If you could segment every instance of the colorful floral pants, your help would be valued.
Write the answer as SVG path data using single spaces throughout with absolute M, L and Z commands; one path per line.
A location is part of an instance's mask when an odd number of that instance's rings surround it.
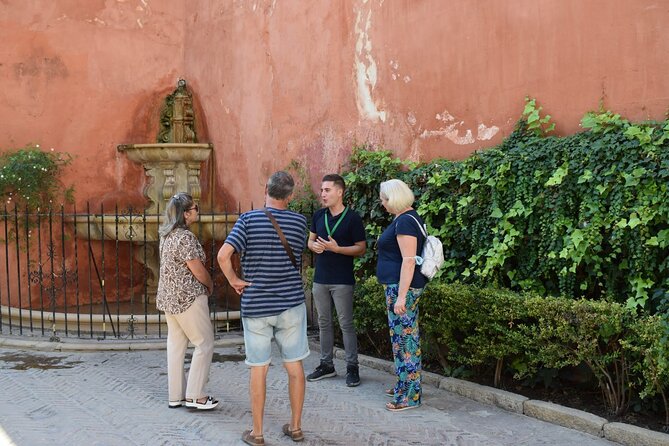
M 397 382 L 394 387 L 394 403 L 401 405 L 421 405 L 421 353 L 418 320 L 419 313 L 418 302 L 423 289 L 409 289 L 406 299 L 406 313 L 402 315 L 395 315 L 394 310 L 394 305 L 398 297 L 398 283 L 385 286 L 385 293 L 391 341 L 397 378 Z

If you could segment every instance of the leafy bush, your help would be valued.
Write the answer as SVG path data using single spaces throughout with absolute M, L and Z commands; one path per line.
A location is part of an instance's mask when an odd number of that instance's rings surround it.
M 32 207 L 49 206 L 56 200 L 63 199 L 69 202 L 73 202 L 73 186 L 64 188 L 59 178 L 63 167 L 71 162 L 71 156 L 66 153 L 58 153 L 51 151 L 41 151 L 38 144 L 14 151 L 5 152 L 0 157 L 0 193 L 8 204 L 25 205 Z
M 643 399 L 660 394 L 665 410 L 665 425 L 669 427 L 669 402 L 667 396 L 667 389 L 669 381 L 669 346 L 667 339 L 669 333 L 665 322 L 658 316 L 640 318 L 631 328 L 635 334 L 629 339 L 621 339 L 621 343 L 626 350 L 632 352 L 638 360 L 632 363 L 631 372 L 635 385 L 641 389 L 639 396 Z
M 543 137 L 546 121 L 535 121 L 532 128 L 525 119 L 520 121 L 515 131 L 500 146 L 477 153 L 463 161 L 434 160 L 424 164 L 405 162 L 392 156 L 391 152 L 364 146 L 354 147 L 346 175 L 348 201 L 364 216 L 370 244 L 367 255 L 356 263 L 361 277 L 372 276 L 375 263 L 374 241 L 391 218 L 378 203 L 378 187 L 380 182 L 393 177 L 405 180 L 416 193 L 418 212 L 425 218 L 430 230 L 444 242 L 446 261 L 442 274 L 445 279 L 483 286 L 495 286 L 547 295 L 613 300 L 633 308 L 655 312 L 669 293 L 669 121 L 633 124 L 608 111 L 587 114 L 583 119 L 584 132 L 566 137 Z
M 602 301 L 575 300 L 567 298 L 544 298 L 533 294 L 436 281 L 430 283 L 421 297 L 420 314 L 421 347 L 426 361 L 440 364 L 445 374 L 471 366 L 494 366 L 495 372 L 494 383 L 499 384 L 504 363 L 512 369 L 516 379 L 536 379 L 547 370 L 586 364 L 592 372 L 603 395 L 603 401 L 612 413 L 620 415 L 626 411 L 633 397 L 648 398 L 658 395 L 662 396 L 669 422 L 669 409 L 666 404 L 666 392 L 669 385 L 669 348 L 662 338 L 667 332 L 658 316 L 637 317 L 632 311 L 619 304 Z M 386 313 L 382 286 L 373 277 L 356 287 L 355 319 L 359 337 L 364 342 L 371 342 L 384 357 L 390 352 Z
M 541 367 L 560 369 L 566 366 L 576 366 L 582 363 L 586 364 L 593 373 L 603 394 L 606 406 L 618 416 L 627 411 L 630 401 L 633 383 L 630 379 L 630 365 L 636 362 L 637 357 L 630 348 L 626 351 L 620 341 L 624 338 L 631 339 L 633 333 L 630 329 L 635 322 L 635 317 L 631 312 L 618 304 L 601 301 L 574 300 L 562 298 L 532 298 L 525 301 L 529 322 L 520 328 L 527 340 L 529 370 L 536 370 Z M 636 338 L 630 342 L 636 344 Z
M 377 282 L 376 278 L 372 277 L 354 286 L 354 321 L 358 335 L 359 342 L 361 345 L 361 350 L 372 350 L 376 352 L 377 356 L 389 359 L 391 356 L 391 348 L 387 314 L 384 291 L 382 286 Z

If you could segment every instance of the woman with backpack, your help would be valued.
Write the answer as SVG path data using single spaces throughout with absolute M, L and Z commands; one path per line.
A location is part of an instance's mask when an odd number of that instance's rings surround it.
M 421 353 L 418 323 L 419 308 L 417 303 L 428 279 L 421 273 L 417 263 L 426 238 L 421 229 L 424 222 L 413 208 L 414 195 L 410 188 L 401 180 L 391 179 L 380 184 L 380 199 L 384 208 L 395 217 L 380 236 L 377 243 L 378 256 L 376 273 L 378 281 L 384 286 L 388 317 L 397 381 L 394 387 L 386 390 L 386 394 L 393 400 L 385 405 L 388 410 L 395 412 L 419 407 L 421 403 Z

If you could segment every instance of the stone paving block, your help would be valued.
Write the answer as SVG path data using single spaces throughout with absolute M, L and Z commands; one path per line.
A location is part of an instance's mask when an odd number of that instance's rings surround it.
M 543 420 L 555 424 L 588 433 L 599 437 L 603 436 L 603 427 L 608 421 L 601 417 L 579 410 L 547 402 L 534 400 L 529 400 L 524 402 L 524 411 L 525 415 Z
M 608 423 L 603 426 L 604 436 L 606 439 L 628 446 L 637 446 L 641 445 L 648 446 L 669 446 L 669 434 L 654 431 L 623 423 L 612 422 Z
M 448 377 L 442 377 L 439 382 L 439 388 L 452 392 L 477 401 L 493 405 L 519 414 L 523 414 L 523 404 L 529 398 L 499 389 L 497 389 L 471 382 Z

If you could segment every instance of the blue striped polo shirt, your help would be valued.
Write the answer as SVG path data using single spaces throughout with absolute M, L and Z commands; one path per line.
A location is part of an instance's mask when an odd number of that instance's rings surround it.
M 242 214 L 225 240 L 241 257 L 241 262 L 245 281 L 253 283 L 245 289 L 241 296 L 241 309 L 242 317 L 263 317 L 277 315 L 306 301 L 300 273 L 293 265 L 281 242 L 279 237 L 271 222 L 262 210 L 254 210 Z M 301 265 L 302 253 L 306 246 L 307 220 L 303 215 L 287 210 L 267 208 L 276 219 L 294 253 L 298 266 Z

